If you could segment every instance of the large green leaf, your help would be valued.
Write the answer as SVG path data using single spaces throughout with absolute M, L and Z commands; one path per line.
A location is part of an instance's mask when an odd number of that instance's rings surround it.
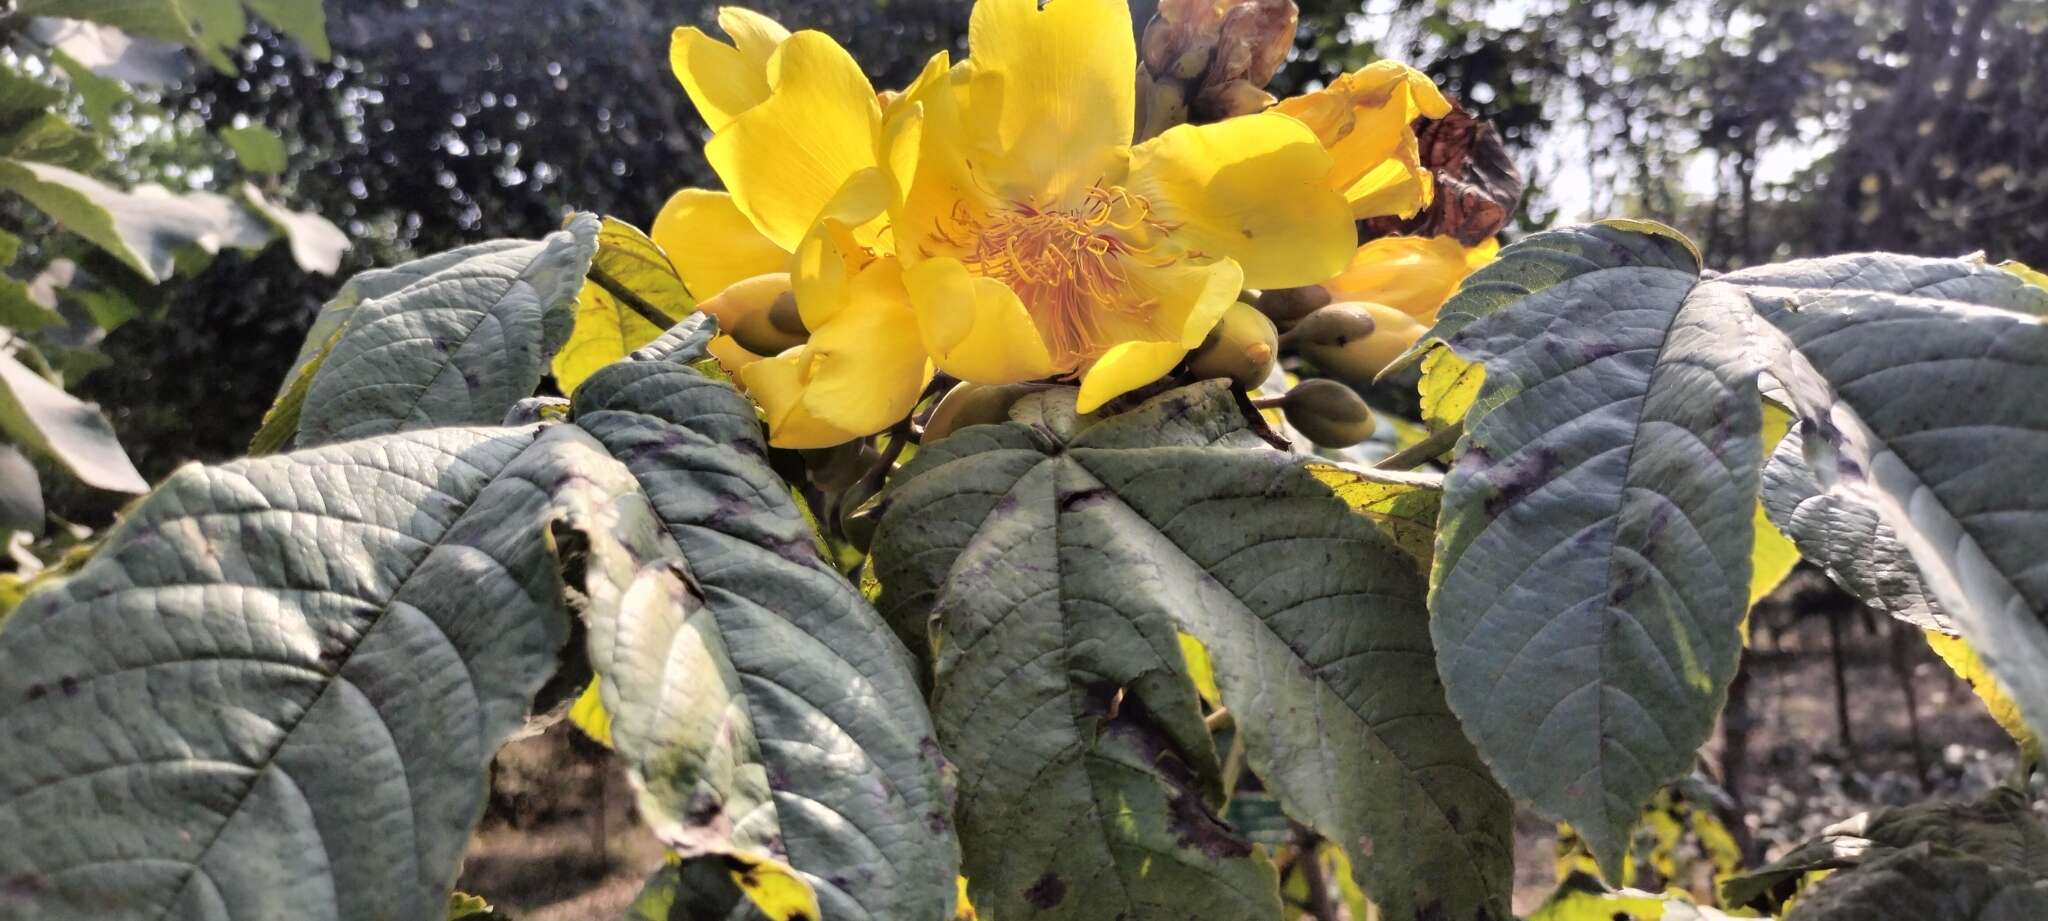
M 325 16 L 321 0 L 20 0 L 16 7 L 19 15 L 87 20 L 162 41 L 172 42 L 189 47 L 218 69 L 231 74 L 237 71 L 228 52 L 242 39 L 247 26 L 246 10 L 265 18 L 280 31 L 305 45 L 309 53 L 324 61 L 331 53 L 325 33 Z
M 313 371 L 299 415 L 298 444 L 309 445 L 437 425 L 497 423 L 516 402 L 532 394 L 544 375 L 549 359 L 568 335 L 573 300 L 595 247 L 597 218 L 580 214 L 563 230 L 538 241 L 503 248 L 469 249 L 460 261 L 433 260 L 434 272 L 419 278 L 417 271 L 380 278 L 379 283 L 410 280 L 402 287 L 350 307 L 331 348 Z
M 1695 296 L 1699 264 L 1681 240 L 1603 225 L 1541 233 L 1508 248 L 1447 305 L 1436 331 L 1459 356 L 1485 366 L 1484 381 L 1457 460 L 1446 478 L 1432 601 L 1432 625 L 1449 701 L 1492 769 L 1510 791 L 1575 826 L 1610 875 L 1616 870 L 1642 805 L 1662 784 L 1685 773 L 1713 724 L 1741 646 L 1737 628 L 1747 608 L 1753 516 L 1762 449 L 1755 361 L 1745 353 L 1740 298 Z
M 1743 291 L 1763 320 L 1783 335 L 1771 370 L 1801 418 L 1795 451 L 1791 437 L 1772 463 L 1787 474 L 1772 478 L 1765 495 L 1786 533 L 1847 586 L 1875 604 L 1927 626 L 1941 627 L 1944 613 L 1971 643 L 2038 735 L 2048 728 L 2048 492 L 2039 483 L 2039 461 L 2048 451 L 2048 343 L 2048 292 L 1996 267 L 1971 261 L 1868 254 L 1786 264 L 1730 274 L 1717 283 Z
M 344 918 L 439 918 L 485 792 L 482 775 L 499 742 L 518 726 L 569 631 L 546 519 L 560 490 L 585 486 L 578 450 L 591 440 L 573 427 L 421 431 L 215 467 L 186 466 L 129 513 L 76 574 L 36 590 L 0 630 L 0 734 L 9 740 L 0 786 L 0 914 L 10 918 Z
M 450 267 L 473 258 L 531 245 L 529 241 L 502 239 L 475 244 L 421 258 L 391 268 L 366 271 L 351 277 L 322 307 L 306 335 L 292 368 L 288 371 L 250 446 L 253 454 L 270 454 L 289 445 L 297 434 L 306 396 L 314 377 L 362 302 L 395 294 Z
M 88 485 L 109 490 L 141 493 L 149 488 L 117 442 L 113 429 L 95 405 L 77 400 L 6 353 L 0 351 L 0 436 L 54 459 Z
M 1072 416 L 1070 392 L 1026 397 L 1006 425 L 967 428 L 922 449 L 891 490 L 875 549 L 884 610 L 906 635 L 928 623 L 936 657 L 931 704 L 943 744 L 962 770 L 960 813 L 975 903 L 995 917 L 1273 918 L 1271 872 L 1214 813 L 1218 767 L 1178 636 L 1184 630 L 1206 646 L 1223 699 L 1245 739 L 1249 764 L 1289 814 L 1345 847 L 1360 883 L 1389 918 L 1508 918 L 1511 806 L 1461 735 L 1436 684 L 1420 573 L 1400 543 L 1337 498 L 1312 466 L 1252 436 L 1222 381 L 1161 394 L 1137 409 L 1087 428 Z
M 2026 793 L 2001 787 L 1976 800 L 1926 803 L 1873 810 L 1831 825 L 1818 835 L 1752 872 L 1729 878 L 1720 887 L 1725 904 L 1767 911 L 1778 911 L 1811 872 L 1856 867 L 1919 844 L 1931 844 L 1945 853 L 1964 855 L 1995 865 L 2048 879 L 2048 825 L 2033 814 Z
M 619 750 L 640 764 L 649 783 L 674 792 L 701 790 L 704 819 L 734 824 L 723 844 L 746 854 L 781 856 L 812 887 L 826 918 L 886 920 L 944 918 L 953 902 L 959 858 L 941 758 L 908 655 L 857 590 L 821 557 L 808 523 L 765 460 L 766 448 L 753 407 L 727 384 L 705 378 L 689 367 L 710 336 L 701 323 L 685 323 L 627 361 L 597 371 L 574 395 L 573 419 L 627 466 L 652 503 L 666 536 L 635 532 L 634 545 L 658 548 L 671 540 L 687 566 L 687 579 L 666 578 L 676 567 L 657 548 L 645 590 L 675 596 L 674 605 L 627 605 L 593 620 L 592 644 L 614 638 L 623 648 L 593 650 Z M 673 815 L 674 823 L 656 822 L 672 845 L 701 852 L 709 829 Z M 759 755 L 746 751 L 748 727 Z M 663 669 L 687 658 L 694 668 Z
M 1969 919 L 1973 921 L 2035 921 L 2048 915 L 2048 879 L 1967 857 L 1951 855 L 1924 843 L 1876 860 L 1856 870 L 1834 874 L 1820 883 L 1786 915 L 1786 921 L 1892 921 L 1896 919 Z
M 1907 571 L 1914 568 L 1979 648 L 1995 649 L 2023 707 L 2048 719 L 2048 565 L 2048 495 L 2026 480 L 2029 460 L 2048 452 L 2048 405 L 2030 396 L 2048 384 L 2048 332 L 2034 316 L 2048 311 L 2048 293 L 1983 263 L 1877 255 L 1799 262 L 1702 279 L 1689 244 L 1657 225 L 1615 223 L 1536 234 L 1469 279 L 1422 348 L 1440 343 L 1485 367 L 1484 384 L 1465 421 L 1468 433 L 1446 485 L 1432 610 L 1450 702 L 1503 783 L 1547 812 L 1572 822 L 1611 872 L 1640 803 L 1657 784 L 1683 773 L 1712 724 L 1739 648 L 1735 627 L 1746 607 L 1761 459 L 1760 375 L 1799 418 L 1773 461 L 1768 502 L 1787 534 L 1852 586 L 1902 612 L 1929 608 Z

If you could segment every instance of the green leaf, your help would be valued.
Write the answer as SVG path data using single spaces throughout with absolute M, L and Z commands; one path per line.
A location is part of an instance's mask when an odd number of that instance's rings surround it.
M 962 771 L 960 812 L 974 902 L 995 917 L 1274 918 L 1272 871 L 1216 816 L 1219 771 L 1179 635 L 1184 630 L 1207 648 L 1221 694 L 1245 740 L 1249 764 L 1289 814 L 1345 847 L 1360 884 L 1390 918 L 1508 918 L 1511 804 L 1470 750 L 1437 689 L 1419 569 L 1400 543 L 1348 508 L 1301 459 L 1265 446 L 1248 428 L 1221 380 L 1169 392 L 1089 428 L 1073 417 L 1070 390 L 1026 397 L 1007 425 L 967 427 L 921 449 L 890 489 L 874 556 L 885 612 L 904 634 L 928 622 L 936 659 L 931 703 L 941 740 Z
M 1723 904 L 1776 912 L 1793 896 L 1808 873 L 1853 868 L 1920 845 L 1932 846 L 1945 855 L 1959 855 L 2048 880 L 2048 826 L 2032 813 L 2026 793 L 2003 787 L 1971 801 L 1934 802 L 1872 810 L 1827 827 L 1817 836 L 1750 873 L 1730 877 L 1720 886 Z
M 94 405 L 77 400 L 9 355 L 0 352 L 0 435 L 58 462 L 88 485 L 114 491 L 140 493 L 149 489 L 120 446 L 110 425 Z
M 592 644 L 616 636 L 621 648 L 592 650 L 616 745 L 660 789 L 715 791 L 740 845 L 781 855 L 814 891 L 826 919 L 942 918 L 952 909 L 959 858 L 941 758 L 908 655 L 856 589 L 822 558 L 783 481 L 770 469 L 754 407 L 730 387 L 691 370 L 710 331 L 688 322 L 624 362 L 600 370 L 575 391 L 573 418 L 632 471 L 666 534 L 649 536 L 641 522 L 633 543 L 676 546 L 689 576 L 677 581 L 671 551 L 648 554 L 663 560 L 642 590 L 675 597 L 674 604 L 628 605 L 592 616 Z M 684 816 L 677 824 L 656 823 L 674 847 L 702 840 Z M 760 771 L 746 752 L 741 726 L 751 726 Z M 671 656 L 699 667 L 663 674 Z M 619 565 L 613 583 L 635 588 Z
M 41 162 L 73 170 L 92 170 L 104 165 L 105 159 L 99 139 L 82 131 L 63 115 L 44 112 L 0 138 L 0 155 L 17 159 Z
M 38 588 L 0 630 L 0 730 L 10 742 L 0 768 L 0 915 L 54 917 L 442 918 L 461 856 L 484 803 L 483 773 L 500 742 L 519 725 L 569 632 L 546 522 L 554 496 L 585 481 L 566 447 L 590 441 L 571 427 L 421 431 L 214 467 L 186 466 L 129 512 L 76 574 Z
M 45 523 L 45 509 L 41 491 L 40 479 L 32 463 L 12 445 L 0 442 L 0 540 L 4 540 L 7 531 L 24 531 L 34 534 L 41 534 Z M 7 358 L 0 358 L 0 361 L 12 361 Z
M 1719 283 L 1743 292 L 1766 323 L 1783 335 L 1772 370 L 1802 421 L 1774 456 L 1764 495 L 1782 529 L 1858 596 L 1922 625 L 1941 628 L 1943 614 L 1967 637 L 2038 735 L 2048 728 L 2048 565 L 2048 493 L 2039 488 L 2037 459 L 2048 454 L 2048 362 L 2048 292 L 2005 270 L 1971 261 L 1864 254 L 1731 273 Z
M 250 453 L 260 455 L 274 452 L 288 446 L 297 433 L 305 398 L 313 379 L 361 302 L 395 294 L 445 269 L 477 257 L 531 245 L 526 241 L 505 239 L 479 243 L 415 260 L 395 267 L 363 272 L 349 279 L 319 311 L 290 370 L 286 373 L 279 391 L 252 441 Z
M 598 249 L 586 281 L 578 295 L 576 315 L 570 338 L 553 359 L 552 371 L 562 392 L 570 393 L 599 368 L 619 360 L 657 338 L 666 329 L 695 310 L 695 302 L 665 254 L 649 237 L 630 225 L 611 217 L 604 217 L 598 237 Z
M 227 245 L 247 249 L 263 246 L 272 236 L 262 223 L 226 197 L 207 193 L 176 194 L 157 186 L 142 186 L 128 192 L 64 168 L 44 163 L 0 159 L 0 187 L 17 193 L 69 231 L 102 248 L 154 284 L 170 276 L 180 250 L 192 246 L 210 254 Z
M 567 336 L 572 302 L 595 247 L 597 219 L 584 214 L 542 241 L 466 253 L 464 258 L 397 290 L 352 307 L 331 350 L 313 373 L 300 413 L 298 444 L 307 445 L 440 425 L 498 423 L 515 403 L 531 395 L 542 379 L 549 359 Z
M 121 82 L 99 74 L 60 48 L 53 46 L 50 50 L 51 61 L 63 70 L 72 87 L 81 99 L 83 112 L 90 123 L 99 131 L 109 133 L 118 130 L 113 120 L 117 110 L 124 104 L 134 105 L 141 109 L 155 111 L 156 107 L 138 102 Z
M 242 0 L 249 10 L 304 46 L 307 52 L 317 59 L 324 61 L 331 57 L 331 49 L 326 32 L 326 19 L 322 0 Z
M 65 94 L 57 88 L 27 75 L 12 67 L 0 67 L 0 131 L 13 131 L 40 115 L 47 112 L 63 100 Z
M 342 256 L 351 246 L 347 237 L 338 227 L 317 214 L 290 210 L 269 200 L 254 185 L 246 183 L 241 188 L 241 196 L 254 210 L 286 237 L 295 261 L 302 269 L 324 275 L 331 275 L 339 269 Z
M 220 139 L 231 149 L 242 168 L 252 174 L 281 174 L 288 165 L 285 143 L 281 136 L 267 128 L 259 125 L 224 128 L 217 132 Z
M 1712 726 L 1741 647 L 1738 626 L 1747 609 L 1762 424 L 1756 360 L 1745 352 L 1741 299 L 1693 296 L 1699 267 L 1683 241 L 1597 225 L 1533 235 L 1470 278 L 1432 331 L 1463 358 L 1485 365 L 1484 381 L 1457 460 L 1446 477 L 1431 607 L 1440 669 L 1452 707 L 1504 786 L 1580 831 L 1607 874 L 1614 875 L 1642 805 L 1661 785 L 1686 773 Z
M 241 7 L 233 0 L 18 0 L 15 13 L 25 17 L 49 17 L 90 21 L 140 36 L 187 46 L 224 73 L 236 73 L 233 61 L 222 51 L 228 42 L 240 39 L 243 22 L 223 22 L 223 13 L 241 17 Z
M 193 70 L 189 56 L 179 44 L 130 34 L 119 29 L 77 19 L 38 18 L 30 21 L 25 33 L 52 51 L 53 59 L 71 75 L 85 99 L 88 113 L 103 102 L 110 106 L 116 100 L 113 90 L 125 94 L 113 80 L 143 87 L 159 88 L 191 77 Z M 79 73 L 85 73 L 104 81 L 95 89 Z
M 1786 921 L 1887 921 L 1906 918 L 1967 919 L 1974 921 L 2033 921 L 2048 916 L 2048 879 L 1965 857 L 1949 855 L 1925 843 L 1887 855 L 1853 871 L 1837 873 L 1822 881 L 1786 915 Z

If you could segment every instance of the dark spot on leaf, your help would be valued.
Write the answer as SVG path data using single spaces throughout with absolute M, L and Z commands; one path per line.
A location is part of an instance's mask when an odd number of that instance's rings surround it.
M 1069 512 L 1108 500 L 1111 496 L 1107 489 L 1098 487 L 1073 493 L 1062 498 L 1059 502 L 1059 512 Z
M 60 683 L 60 688 L 63 694 L 68 697 L 76 695 L 80 688 L 80 683 L 76 677 L 67 675 L 61 678 Z
M 722 804 L 716 796 L 705 790 L 699 790 L 692 795 L 682 817 L 685 823 L 692 826 L 706 826 L 716 820 L 722 812 Z
M 1494 488 L 1484 504 L 1487 517 L 1497 517 L 1523 498 L 1549 481 L 1557 465 L 1554 451 L 1548 448 L 1537 446 L 1516 453 L 1498 463 L 1484 469 L 1484 478 Z
M 927 813 L 926 820 L 928 829 L 935 834 L 943 834 L 948 831 L 951 825 L 950 819 L 943 812 L 935 810 Z
M 1031 904 L 1040 909 L 1051 909 L 1062 902 L 1067 892 L 1067 884 L 1055 874 L 1048 871 L 1023 892 L 1023 896 Z
M 40 684 L 34 684 L 29 687 L 27 694 L 27 699 L 31 701 L 39 700 L 46 695 L 46 689 Z
M 35 874 L 23 874 L 8 879 L 4 885 L 0 885 L 0 891 L 11 897 L 24 898 L 33 897 L 48 887 L 48 878 Z
M 1446 807 L 1445 812 L 1446 819 L 1450 826 L 1455 830 L 1459 830 L 1461 819 L 1461 813 L 1457 806 L 1454 804 Z

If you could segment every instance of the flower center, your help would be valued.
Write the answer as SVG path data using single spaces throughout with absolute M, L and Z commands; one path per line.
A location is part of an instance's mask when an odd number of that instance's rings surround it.
M 966 219 L 964 204 L 956 208 L 956 234 L 938 233 L 934 236 L 965 253 L 961 260 L 974 274 L 1002 281 L 1019 297 L 1043 335 L 1054 362 L 1065 372 L 1075 371 L 1116 341 L 1101 325 L 1111 313 L 1143 321 L 1155 304 L 1131 279 L 1132 261 L 1154 251 L 1152 241 L 1170 228 L 1151 216 L 1150 203 L 1118 186 L 1091 186 L 1078 208 L 1041 208 L 1029 202 L 1013 202 L 976 220 Z

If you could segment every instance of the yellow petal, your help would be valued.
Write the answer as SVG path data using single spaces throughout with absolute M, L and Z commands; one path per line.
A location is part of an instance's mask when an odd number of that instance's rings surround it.
M 1133 281 L 1155 305 L 1149 331 L 1120 338 L 1177 341 L 1185 348 L 1192 349 L 1201 344 L 1245 286 L 1243 273 L 1233 260 L 1186 257 L 1164 266 L 1132 266 L 1129 271 Z
M 920 340 L 916 318 L 908 303 L 898 264 L 883 258 L 851 280 L 849 302 L 829 324 L 813 332 L 807 344 L 747 366 L 740 373 L 750 395 L 763 407 L 769 421 L 771 445 L 795 448 L 825 447 L 884 430 L 910 413 L 933 373 Z
M 719 335 L 713 337 L 707 345 L 707 351 L 711 356 L 729 375 L 738 373 L 744 368 L 765 358 L 742 347 L 730 335 Z
M 786 250 L 794 250 L 818 216 L 851 176 L 875 165 L 881 113 L 873 88 L 850 55 L 826 34 L 806 30 L 792 36 L 777 49 L 768 64 L 769 97 L 737 116 L 706 145 L 705 156 L 732 194 L 734 202 L 765 236 Z
M 761 234 L 736 207 L 728 193 L 692 188 L 678 191 L 666 202 L 653 223 L 650 235 L 669 257 L 693 296 L 701 301 L 716 295 L 734 282 L 757 275 L 785 271 L 789 266 L 790 254 Z
M 804 237 L 795 254 L 794 288 L 803 323 L 808 330 L 824 327 L 843 306 L 848 296 L 848 285 L 853 276 L 873 260 L 871 245 L 885 221 L 875 221 L 893 201 L 893 180 L 882 168 L 866 168 L 848 179 Z
M 997 193 L 1019 199 L 1035 194 L 1061 200 L 1100 179 L 1115 185 L 1133 129 L 1136 56 L 1131 17 L 1126 0 L 1048 0 L 1041 10 L 1039 0 L 979 0 L 972 10 L 969 29 L 971 103 L 966 111 L 975 144 L 993 156 L 983 177 L 995 183 Z
M 1313 284 L 1341 270 L 1356 245 L 1356 231 L 1344 199 L 1323 184 L 1333 162 L 1313 133 L 1301 123 L 1282 114 L 1262 113 L 1205 125 L 1178 125 L 1133 150 L 1130 190 L 1150 202 L 1154 216 L 1174 227 L 1170 233 L 1175 242 L 1210 256 L 1233 258 L 1243 270 L 1244 283 L 1254 287 L 1289 287 Z
M 1156 342 L 1134 341 L 1113 346 L 1084 373 L 1076 404 L 1076 411 L 1082 413 L 1092 412 L 1111 399 L 1157 380 L 1182 361 L 1189 349 L 1176 342 Z
M 1487 244 L 1469 250 L 1452 237 L 1386 236 L 1360 246 L 1343 272 L 1323 283 L 1334 301 L 1367 301 L 1390 306 L 1413 318 L 1431 320 L 1473 268 L 1472 261 Z
M 673 71 L 707 125 L 714 131 L 722 130 L 741 113 L 765 101 L 769 94 L 765 69 L 751 64 L 734 47 L 718 41 L 696 27 L 680 27 L 672 33 L 670 60 Z
M 764 70 L 774 51 L 792 35 L 789 31 L 771 18 L 747 8 L 727 6 L 719 8 L 717 17 L 720 28 L 730 36 L 739 54 L 749 63 Z
M 1411 216 L 1429 202 L 1433 189 L 1431 178 L 1420 162 L 1420 154 L 1412 124 L 1419 117 L 1440 118 L 1449 113 L 1450 103 L 1427 76 L 1398 62 L 1382 61 L 1341 76 L 1324 89 L 1278 102 L 1274 110 L 1306 123 L 1329 150 L 1335 162 L 1328 179 L 1330 187 L 1339 190 L 1352 205 L 1353 216 L 1360 219 L 1391 214 Z
M 904 281 L 911 295 L 924 344 L 937 367 L 962 380 L 990 384 L 1011 383 L 1048 377 L 1056 368 L 1039 330 L 1021 300 L 1002 281 L 971 275 L 957 259 L 933 258 L 917 263 L 905 272 Z

